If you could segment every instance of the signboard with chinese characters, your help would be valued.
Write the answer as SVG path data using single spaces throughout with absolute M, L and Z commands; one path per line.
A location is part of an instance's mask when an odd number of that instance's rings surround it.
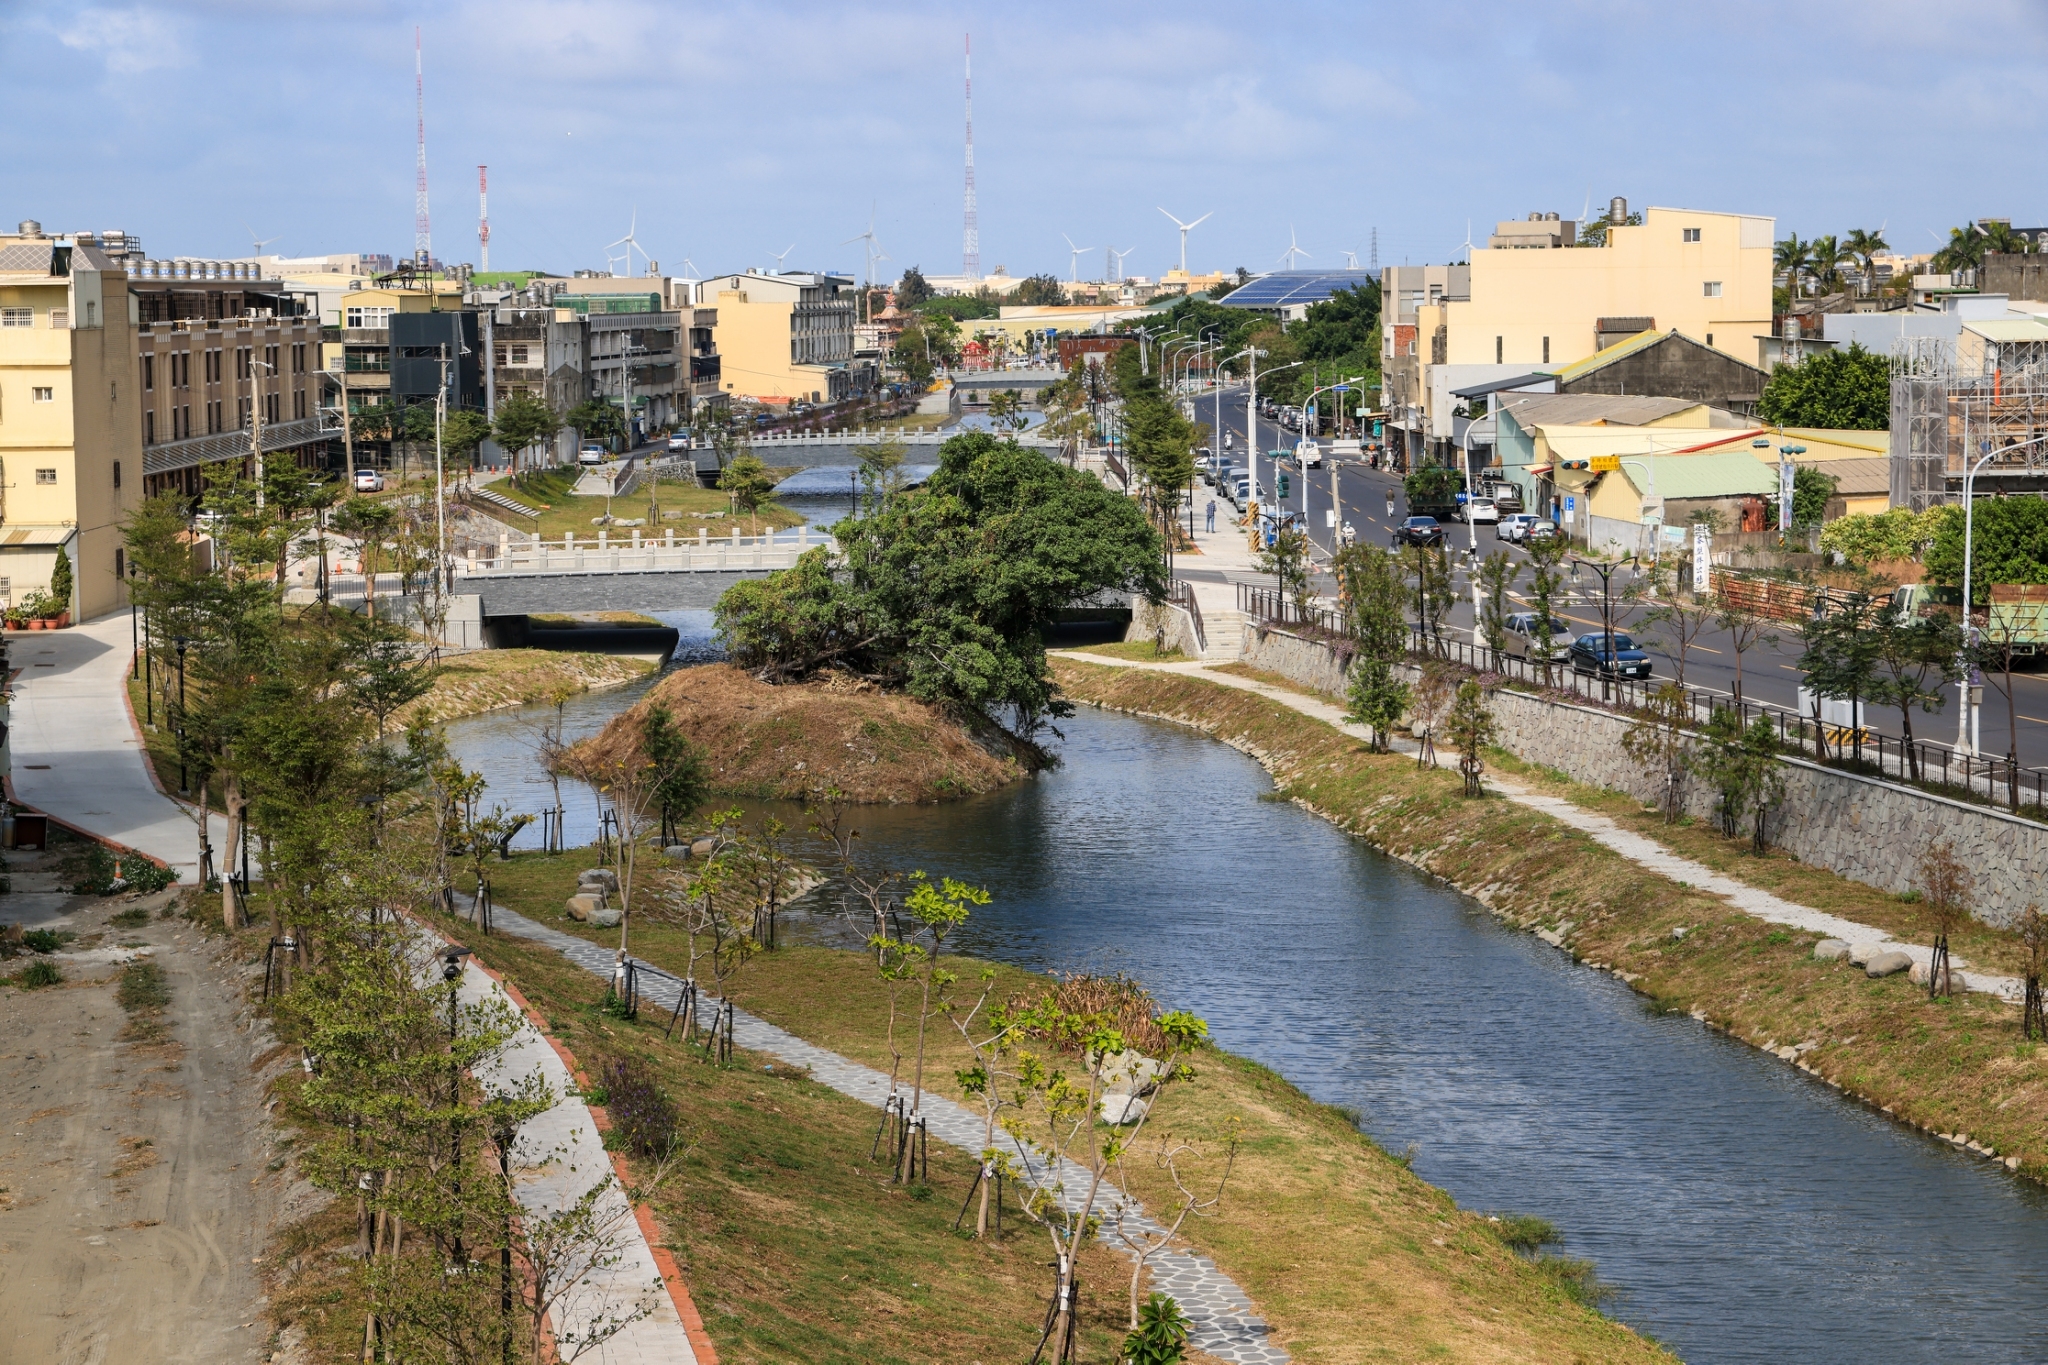
M 1703 596 L 1710 591 L 1711 548 L 1712 533 L 1710 526 L 1704 522 L 1697 522 L 1693 527 L 1692 589 L 1696 596 Z

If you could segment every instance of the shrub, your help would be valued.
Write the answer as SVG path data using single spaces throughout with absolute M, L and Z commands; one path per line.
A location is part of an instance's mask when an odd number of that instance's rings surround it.
M 620 1057 L 609 1061 L 601 1074 L 607 1109 L 619 1147 L 644 1157 L 658 1158 L 668 1155 L 677 1144 L 680 1115 L 675 1103 L 660 1087 L 650 1067 L 638 1058 Z
M 119 859 L 106 847 L 95 844 L 87 848 L 85 877 L 73 888 L 74 894 L 109 895 L 124 890 L 147 894 L 162 890 L 178 880 L 178 872 L 138 856 Z
M 44 959 L 36 959 L 14 978 L 17 984 L 26 989 L 32 989 L 60 984 L 64 979 L 62 972 L 54 962 Z
M 1120 1359 L 1132 1365 L 1176 1365 L 1184 1359 L 1191 1322 L 1182 1312 L 1176 1300 L 1165 1294 L 1153 1292 L 1139 1310 L 1137 1328 L 1129 1333 L 1122 1345 Z
M 62 942 L 57 931 L 46 929 L 27 930 L 22 936 L 22 945 L 41 955 L 56 952 Z

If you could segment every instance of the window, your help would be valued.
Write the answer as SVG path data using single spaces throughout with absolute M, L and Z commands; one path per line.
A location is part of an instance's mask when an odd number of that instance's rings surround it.
M 1542 338 L 1542 362 L 1547 364 L 1550 360 L 1550 338 L 1546 336 Z
M 144 434 L 145 444 L 154 444 L 156 439 L 155 432 L 155 414 L 153 410 L 144 410 Z
M 1705 336 L 1705 344 L 1711 348 L 1713 345 L 1713 334 L 1708 332 Z
M 389 320 L 394 309 L 387 306 L 351 306 L 346 309 L 346 327 L 353 329 L 380 329 L 389 327 Z
M 296 374 L 304 373 L 306 369 L 306 347 L 304 343 L 292 345 L 292 372 Z
M 274 392 L 265 396 L 266 421 L 277 424 L 281 419 L 281 395 Z
M 51 328 L 60 330 L 67 329 L 69 325 L 68 318 L 68 310 L 52 309 L 50 313 Z
M 1701 229 L 1696 227 L 1682 229 L 1682 240 L 1686 243 L 1697 243 L 1701 241 Z
M 1502 337 L 1496 336 L 1496 353 L 1495 364 L 1503 363 L 1504 345 L 1504 341 Z
M 40 468 L 35 471 L 35 482 L 39 485 L 55 485 L 57 481 L 57 471 L 53 468 Z
M 85 305 L 85 325 L 89 328 L 94 328 L 98 326 L 97 313 L 97 303 L 88 300 Z
M 113 487 L 118 490 L 122 484 L 122 480 L 121 463 L 117 459 L 112 465 L 112 477 Z
M 237 348 L 237 379 L 246 380 L 251 377 L 252 367 L 253 349 L 249 347 Z
M 32 388 L 32 400 L 39 403 L 54 402 L 54 388 L 40 386 Z
M 250 415 L 252 407 L 251 399 L 241 397 L 238 401 L 237 414 L 237 426 L 241 429 L 247 429 L 250 424 Z
M 154 355 L 145 355 L 141 357 L 142 367 L 143 388 L 147 392 L 154 390 Z
M 303 389 L 294 391 L 294 419 L 303 419 L 306 415 L 306 393 Z
M 265 346 L 265 361 L 269 368 L 267 373 L 274 375 L 278 372 L 278 368 L 280 357 L 280 349 L 278 345 L 273 344 Z
M 521 345 L 515 345 L 510 348 L 511 356 L 511 364 L 519 366 L 525 366 L 529 364 L 529 347 Z
M 6 307 L 0 309 L 0 328 L 27 328 L 33 326 L 33 308 Z
M 1722 282 L 1716 281 L 1709 281 L 1704 283 L 1704 296 L 1711 298 L 1717 298 L 1722 296 Z
M 127 578 L 127 571 L 124 548 L 117 547 L 115 553 L 115 565 L 117 578 Z

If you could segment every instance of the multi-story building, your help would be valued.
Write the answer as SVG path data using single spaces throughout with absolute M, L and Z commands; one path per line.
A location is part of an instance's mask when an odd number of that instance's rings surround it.
M 614 402 L 628 414 L 631 434 L 636 443 L 647 433 L 673 426 L 687 419 L 689 390 L 684 352 L 688 328 L 683 312 L 667 307 L 666 281 L 657 278 L 595 277 L 565 280 L 553 299 L 557 311 L 567 311 L 583 324 L 588 396 Z
M 191 497 L 202 492 L 204 465 L 229 460 L 252 463 L 259 442 L 264 459 L 284 458 L 314 469 L 324 464 L 329 437 L 321 416 L 320 359 L 323 332 L 307 298 L 275 281 L 212 277 L 165 278 L 149 275 L 127 280 L 134 324 L 144 495 L 174 490 Z
M 1382 406 L 1386 413 L 1384 438 L 1387 449 L 1403 459 L 1404 467 L 1412 467 L 1425 451 L 1427 396 L 1424 374 L 1427 366 L 1444 361 L 1445 338 L 1438 321 L 1445 299 L 1470 296 L 1471 272 L 1468 265 L 1385 266 L 1382 273 Z
M 394 342 L 392 320 L 396 314 L 462 312 L 464 292 L 459 281 L 402 273 L 344 293 L 340 301 L 340 324 L 324 327 L 323 370 L 331 390 L 328 400 L 339 414 L 355 415 L 396 400 L 393 383 Z M 381 462 L 389 457 L 389 442 L 358 441 L 351 421 L 343 420 L 340 427 L 349 464 Z
M 855 358 L 855 298 L 852 278 L 810 273 L 766 274 L 750 271 L 704 281 L 700 292 L 717 310 L 717 346 L 725 392 L 730 396 L 834 403 L 872 392 L 880 380 L 877 366 Z
M 74 588 L 66 608 L 81 620 L 122 606 L 125 560 L 121 523 L 142 499 L 139 387 L 125 271 L 97 247 L 53 239 L 31 220 L 13 235 L 0 235 L 0 596 L 15 604 L 32 591 L 49 591 L 60 549 L 71 564 Z

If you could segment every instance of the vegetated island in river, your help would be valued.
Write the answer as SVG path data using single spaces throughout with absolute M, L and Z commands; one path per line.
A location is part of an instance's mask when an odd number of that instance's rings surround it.
M 820 674 L 801 683 L 769 684 L 730 664 L 709 664 L 676 670 L 582 746 L 595 758 L 639 740 L 650 707 L 665 706 L 674 725 L 705 755 L 712 791 L 724 796 L 801 800 L 835 789 L 854 802 L 898 804 L 946 800 L 992 790 L 1025 772 L 1013 757 L 995 757 L 933 705 L 836 673 Z
M 653 689 L 672 720 L 706 756 L 715 793 L 800 799 L 834 789 L 855 802 L 917 802 L 969 795 L 1057 763 L 1042 739 L 1052 722 L 1071 711 L 1048 667 L 1045 645 L 1064 611 L 1108 593 L 1161 594 L 1162 542 L 1139 504 L 1084 474 L 1010 441 L 972 432 L 944 443 L 938 467 L 922 489 L 903 490 L 883 471 L 863 499 L 863 512 L 833 527 L 839 554 L 811 549 L 792 568 L 735 584 L 717 604 L 718 629 L 731 665 L 683 670 Z M 640 744 L 646 703 L 614 721 L 601 736 L 602 744 Z

